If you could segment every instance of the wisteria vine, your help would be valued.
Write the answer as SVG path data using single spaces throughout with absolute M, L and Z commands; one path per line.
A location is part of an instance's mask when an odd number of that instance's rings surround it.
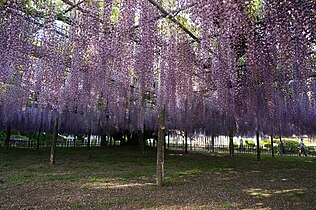
M 9 123 L 14 130 L 26 132 L 36 132 L 40 129 L 46 132 L 52 132 L 54 119 L 59 119 L 59 132 L 67 134 L 91 134 L 102 135 L 120 131 L 143 131 L 147 129 L 157 133 L 157 121 L 158 107 L 166 107 L 166 124 L 169 129 L 179 129 L 190 133 L 200 129 L 212 135 L 227 134 L 232 130 L 241 135 L 248 135 L 258 130 L 264 134 L 271 135 L 316 134 L 316 35 L 316 5 L 314 0 L 263 0 L 259 1 L 239 0 L 184 0 L 178 1 L 118 0 L 87 1 L 77 5 L 78 1 L 68 4 L 57 5 L 55 1 L 32 0 L 30 5 L 21 0 L 12 0 L 0 4 L 0 129 L 5 129 Z M 157 5 L 166 10 L 161 11 Z M 192 38 L 193 33 L 198 39 Z M 164 11 L 171 12 L 169 16 Z

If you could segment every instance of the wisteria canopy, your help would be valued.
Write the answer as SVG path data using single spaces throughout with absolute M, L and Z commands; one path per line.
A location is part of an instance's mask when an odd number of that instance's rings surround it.
M 97 135 L 106 135 L 120 131 L 130 132 L 148 130 L 157 133 L 158 111 L 159 107 L 164 107 L 166 115 L 165 121 L 167 129 L 177 129 L 187 131 L 202 130 L 211 135 L 227 134 L 231 130 L 241 135 L 247 135 L 257 130 L 268 135 L 274 134 L 289 135 L 316 134 L 316 4 L 314 0 L 55 0 L 0 0 L 0 129 L 5 129 L 9 123 L 12 129 L 25 132 L 37 132 L 41 126 L 42 131 L 52 132 L 55 118 L 59 120 L 59 132 L 76 135 L 91 133 Z

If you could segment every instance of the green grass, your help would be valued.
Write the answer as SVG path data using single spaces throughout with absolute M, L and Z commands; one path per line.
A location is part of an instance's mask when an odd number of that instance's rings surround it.
M 74 209 L 109 208 L 119 209 L 124 208 L 178 208 L 189 207 L 193 209 L 206 209 L 211 208 L 220 209 L 255 208 L 259 202 L 261 208 L 284 209 L 298 209 L 303 205 L 305 209 L 312 209 L 315 205 L 315 184 L 316 163 L 315 158 L 279 156 L 274 158 L 263 154 L 260 162 L 256 161 L 256 156 L 251 154 L 237 154 L 234 160 L 229 159 L 226 154 L 218 154 L 214 155 L 194 153 L 188 155 L 177 152 L 167 151 L 165 155 L 165 169 L 164 186 L 161 190 L 155 186 L 156 160 L 155 149 L 147 148 L 145 155 L 141 156 L 135 147 L 112 147 L 107 149 L 97 148 L 57 148 L 57 165 L 52 167 L 48 164 L 49 156 L 49 150 L 11 149 L 7 151 L 0 149 L 0 194 L 5 195 L 0 198 L 0 208 L 26 208 L 30 206 L 41 208 L 70 208 Z

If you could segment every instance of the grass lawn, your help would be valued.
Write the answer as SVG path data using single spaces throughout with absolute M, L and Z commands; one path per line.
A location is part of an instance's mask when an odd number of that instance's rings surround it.
M 192 153 L 188 155 L 177 152 L 167 151 L 165 157 L 165 185 L 162 189 L 155 186 L 155 176 L 156 154 L 154 149 L 148 149 L 142 158 L 135 147 L 109 147 L 105 149 L 99 148 L 57 148 L 57 165 L 53 167 L 48 166 L 49 150 L 10 149 L 9 152 L 0 147 L 0 209 L 58 209 L 189 209 L 311 209 L 315 209 L 316 203 L 316 159 L 307 157 L 275 157 L 263 156 L 261 161 L 257 163 L 255 155 L 239 155 L 233 160 L 222 154 L 215 155 Z

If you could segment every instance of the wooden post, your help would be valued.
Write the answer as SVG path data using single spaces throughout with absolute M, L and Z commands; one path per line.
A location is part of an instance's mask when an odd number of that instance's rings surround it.
M 260 131 L 256 130 L 256 134 L 257 146 L 257 161 L 260 161 L 260 147 L 259 142 L 260 144 L 259 139 L 259 132 Z
M 31 146 L 31 142 L 30 144 L 31 140 L 31 134 L 29 134 L 27 144 L 27 148 L 30 148 Z
M 282 141 L 282 137 L 280 134 L 279 138 L 280 140 L 280 152 L 281 156 L 285 155 L 286 151 L 285 150 L 285 143 L 283 139 Z
M 167 145 L 166 139 L 164 136 L 164 149 L 166 149 L 166 143 Z
M 230 158 L 234 158 L 234 151 L 233 136 L 233 130 L 230 130 L 229 135 L 229 146 Z
M 104 148 L 105 148 L 107 143 L 106 140 L 106 135 L 101 135 L 101 141 L 100 146 Z
M 53 132 L 53 136 L 51 144 L 51 148 L 50 161 L 50 165 L 54 165 L 55 164 L 56 154 L 55 155 L 56 151 L 56 145 L 58 134 L 58 118 L 56 118 L 54 124 Z
M 77 136 L 75 134 L 73 141 L 73 146 L 76 147 L 76 142 Z
M 164 168 L 164 144 L 163 144 L 165 136 L 165 108 L 163 107 L 159 107 L 158 112 L 158 132 L 157 151 L 157 178 L 156 183 L 158 187 L 162 187 L 163 186 Z
M 142 157 L 144 154 L 144 130 L 140 132 L 139 139 L 139 143 L 138 141 L 139 145 L 139 149 Z
M 145 137 L 144 139 L 145 131 L 145 115 L 146 101 L 146 97 L 144 92 L 143 91 L 142 98 L 141 115 L 142 122 L 143 126 L 141 130 L 141 132 L 139 138 L 139 147 L 141 155 L 142 156 L 144 155 L 145 151 L 144 152 L 145 148 L 145 141 L 144 143 Z
M 90 148 L 91 134 L 91 129 L 89 129 L 88 137 L 87 148 Z
M 271 135 L 271 147 L 272 157 L 274 157 L 274 150 L 273 139 L 273 135 Z
M 212 151 L 212 153 L 215 153 L 215 137 L 213 134 L 211 137 Z
M 41 132 L 41 128 L 40 128 L 38 133 L 37 138 L 36 150 L 39 150 L 40 144 L 40 138 Z
M 6 138 L 5 139 L 4 146 L 6 150 L 9 149 L 10 145 L 11 130 L 11 125 L 12 124 L 8 123 L 6 131 Z
M 185 132 L 185 154 L 188 154 L 188 145 L 187 136 L 187 132 Z
M 42 130 L 42 125 L 43 117 L 43 113 L 41 113 L 41 118 L 40 125 L 37 137 L 37 142 L 36 149 L 39 150 L 40 144 L 40 137 Z

